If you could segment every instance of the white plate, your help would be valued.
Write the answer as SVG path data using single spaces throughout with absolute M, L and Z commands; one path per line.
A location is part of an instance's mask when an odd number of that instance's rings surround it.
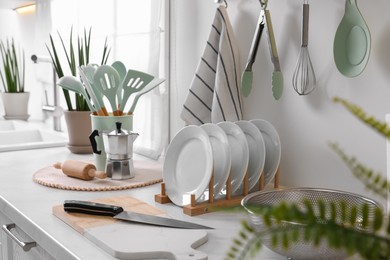
M 248 167 L 249 157 L 249 150 L 245 135 L 239 126 L 231 122 L 221 122 L 216 125 L 220 126 L 224 130 L 228 138 L 229 145 L 231 153 L 231 169 L 230 173 L 231 179 L 231 190 L 232 194 L 239 189 L 242 183 L 246 173 Z
M 231 153 L 228 141 L 228 137 L 222 128 L 214 124 L 209 123 L 199 126 L 208 134 L 211 144 L 213 152 L 213 156 L 214 186 L 214 198 L 219 194 L 226 183 L 227 179 L 228 179 L 231 167 Z M 207 197 L 204 199 L 208 199 Z
M 180 130 L 173 139 L 168 148 L 163 167 L 163 180 L 165 183 L 166 189 L 166 193 L 173 203 L 179 206 L 190 204 L 190 198 L 191 194 L 195 194 L 195 199 L 197 199 L 203 194 L 204 190 L 208 187 L 212 173 L 213 165 L 213 158 L 212 149 L 208 135 L 204 130 L 196 126 L 188 126 Z
M 278 134 L 276 130 L 271 123 L 265 120 L 259 119 L 249 121 L 252 123 L 259 129 L 263 137 L 265 144 L 266 152 L 264 170 L 264 186 L 271 182 L 275 175 L 278 169 L 280 163 L 281 153 L 281 148 L 280 139 Z
M 243 131 L 246 137 L 247 143 L 248 143 L 249 153 L 248 173 L 249 175 L 249 190 L 255 187 L 259 180 L 264 168 L 265 162 L 265 158 L 266 154 L 265 145 L 262 135 L 259 129 L 253 124 L 248 121 L 243 120 L 235 122 Z

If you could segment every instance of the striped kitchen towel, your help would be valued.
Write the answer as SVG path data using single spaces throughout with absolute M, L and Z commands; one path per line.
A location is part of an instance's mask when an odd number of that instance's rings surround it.
M 232 27 L 230 23 L 225 6 L 218 6 L 210 33 L 205 49 L 197 68 L 194 76 L 182 110 L 181 117 L 187 124 L 200 125 L 206 123 L 217 123 L 223 121 L 234 121 L 242 119 L 241 81 L 240 76 L 241 72 L 240 67 L 239 53 Z

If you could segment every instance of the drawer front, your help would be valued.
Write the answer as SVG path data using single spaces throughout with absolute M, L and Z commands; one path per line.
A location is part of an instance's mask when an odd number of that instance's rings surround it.
M 22 230 L 9 219 L 4 215 L 0 213 L 1 233 L 2 260 L 10 260 L 14 259 L 23 260 L 54 260 L 54 258 L 50 255 L 38 244 L 31 238 Z

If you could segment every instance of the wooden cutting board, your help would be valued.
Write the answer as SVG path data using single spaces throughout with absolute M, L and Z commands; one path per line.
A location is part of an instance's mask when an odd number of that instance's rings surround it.
M 207 255 L 194 249 L 207 242 L 207 232 L 203 230 L 187 230 L 138 224 L 117 220 L 110 217 L 102 216 L 95 216 L 77 213 L 68 213 L 63 210 L 63 205 L 58 205 L 53 207 L 53 214 L 81 234 L 86 237 L 108 253 L 116 258 L 125 259 L 154 259 L 158 258 L 175 259 L 207 259 Z M 167 217 L 164 212 L 144 202 L 129 196 L 121 196 L 123 197 L 105 198 L 94 200 L 94 202 L 104 203 L 122 206 L 127 211 L 132 211 L 140 213 Z

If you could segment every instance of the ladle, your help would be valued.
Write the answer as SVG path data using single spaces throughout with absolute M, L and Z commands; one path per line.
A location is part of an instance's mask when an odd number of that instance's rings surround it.
M 76 77 L 67 75 L 60 78 L 57 84 L 63 88 L 77 93 L 82 95 L 86 101 L 87 104 L 91 111 L 96 111 L 95 107 L 94 107 L 90 101 L 89 97 L 85 90 L 85 89 L 82 84 Z

